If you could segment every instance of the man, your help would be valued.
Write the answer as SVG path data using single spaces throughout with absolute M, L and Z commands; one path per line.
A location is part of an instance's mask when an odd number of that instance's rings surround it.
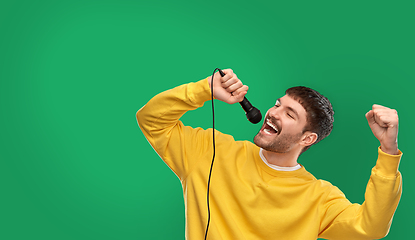
M 296 87 L 288 90 L 266 114 L 263 126 L 255 137 L 254 144 L 248 141 L 236 141 L 230 136 L 216 131 L 216 157 L 211 181 L 210 200 L 211 220 L 207 239 L 271 239 L 304 240 L 321 238 L 332 239 L 367 239 L 382 238 L 388 233 L 392 219 L 401 195 L 401 176 L 398 170 L 399 162 L 402 154 L 397 147 L 398 119 L 396 111 L 376 104 L 366 115 L 370 128 L 380 143 L 378 160 L 372 172 L 365 194 L 365 201 L 362 205 L 350 203 L 339 189 L 325 181 L 317 179 L 296 162 L 301 153 L 325 137 L 332 131 L 333 113 L 330 102 L 316 91 L 303 87 Z M 173 170 L 182 183 L 186 210 L 186 238 L 191 240 L 204 238 L 208 216 L 206 201 L 207 182 L 213 152 L 212 147 L 212 129 L 206 130 L 184 126 L 179 119 L 185 112 L 200 107 L 210 99 L 210 77 L 199 82 L 186 84 L 158 94 L 137 112 L 138 123 L 146 138 L 166 164 Z M 214 76 L 213 92 L 215 99 L 231 104 L 241 101 L 249 89 L 238 78 L 231 69 L 227 69 L 223 78 L 217 72 Z M 344 149 L 352 156 L 354 150 Z

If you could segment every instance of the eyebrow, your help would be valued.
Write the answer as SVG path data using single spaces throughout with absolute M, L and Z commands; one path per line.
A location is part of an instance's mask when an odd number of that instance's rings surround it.
M 294 112 L 293 113 L 297 116 L 295 117 L 299 118 L 299 116 L 296 110 L 289 106 L 284 107 L 288 109 L 288 111 Z M 278 102 L 282 105 L 280 97 L 279 99 L 278 97 L 277 102 Z

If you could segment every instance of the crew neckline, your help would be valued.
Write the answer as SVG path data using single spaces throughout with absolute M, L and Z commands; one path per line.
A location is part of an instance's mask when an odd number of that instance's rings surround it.
M 302 168 L 303 167 L 299 164 L 293 167 L 283 167 L 276 165 L 272 164 L 268 162 L 263 154 L 263 150 L 261 147 L 259 153 L 260 157 L 265 164 L 272 169 L 279 171 L 290 172 L 297 170 Z

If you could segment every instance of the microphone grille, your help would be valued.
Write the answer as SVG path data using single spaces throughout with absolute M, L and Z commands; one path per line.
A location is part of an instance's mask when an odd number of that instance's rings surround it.
M 249 121 L 254 124 L 255 124 L 259 123 L 262 119 L 262 115 L 260 111 L 257 108 L 253 107 L 250 111 L 246 113 L 246 116 Z

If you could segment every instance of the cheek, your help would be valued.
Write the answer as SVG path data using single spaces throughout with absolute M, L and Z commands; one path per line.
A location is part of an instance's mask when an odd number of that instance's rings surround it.
M 301 129 L 300 128 L 299 123 L 293 120 L 288 120 L 282 123 L 282 128 L 284 132 L 285 129 L 285 132 L 294 133 L 296 133 L 303 130 Z

